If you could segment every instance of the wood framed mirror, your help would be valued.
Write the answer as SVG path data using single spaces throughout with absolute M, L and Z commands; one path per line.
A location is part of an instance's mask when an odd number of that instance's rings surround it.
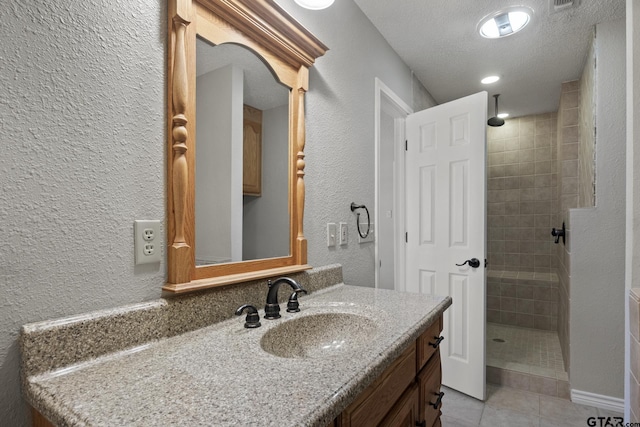
M 305 187 L 304 178 L 305 119 L 304 112 L 304 95 L 308 88 L 308 70 L 316 58 L 324 54 L 327 48 L 272 0 L 170 0 L 168 18 L 169 47 L 168 51 L 167 114 L 168 129 L 167 166 L 167 253 L 168 279 L 163 289 L 175 293 L 186 292 L 300 271 L 310 268 L 307 264 L 307 244 L 303 231 Z M 230 44 L 240 46 L 258 57 L 276 81 L 288 89 L 288 104 L 285 135 L 289 137 L 283 164 L 287 175 L 282 182 L 286 187 L 287 212 L 288 230 L 280 234 L 288 234 L 288 251 L 275 252 L 275 256 L 247 260 L 241 256 L 217 257 L 223 261 L 196 262 L 196 250 L 199 239 L 202 247 L 210 236 L 196 235 L 196 198 L 201 196 L 196 190 L 196 177 L 197 142 L 196 127 L 196 67 L 196 44 L 202 49 L 202 42 L 218 48 Z M 206 186 L 215 187 L 219 179 L 208 177 Z M 255 123 L 255 110 L 244 108 L 245 116 L 248 110 Z M 262 196 L 255 190 L 250 190 L 253 197 Z M 216 130 L 209 129 L 207 134 L 218 134 Z M 205 136 L 201 141 L 204 155 Z

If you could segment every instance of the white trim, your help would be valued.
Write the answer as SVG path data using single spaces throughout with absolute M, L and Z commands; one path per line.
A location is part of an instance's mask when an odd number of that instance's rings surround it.
M 571 401 L 575 403 L 599 408 L 622 413 L 624 412 L 624 398 L 618 398 L 572 389 L 571 390 Z
M 640 214 L 635 206 L 634 195 L 637 191 L 637 185 L 634 181 L 634 177 L 638 175 L 639 165 L 634 162 L 637 155 L 634 151 L 635 140 L 640 136 L 640 129 L 638 129 L 640 114 L 636 105 L 640 89 L 640 50 L 638 45 L 635 41 L 637 36 L 640 32 L 640 12 L 636 3 L 632 0 L 626 0 L 626 7 L 626 134 L 626 222 L 625 269 L 625 299 L 624 303 L 625 317 L 625 346 L 624 391 L 626 398 L 624 415 L 626 420 L 631 420 L 631 387 L 632 382 L 631 365 L 631 357 L 630 316 L 629 312 L 628 295 L 634 284 L 634 279 L 638 282 L 638 272 L 634 262 L 635 257 L 634 248 L 637 241 L 637 232 L 634 228 L 634 219 Z
M 404 120 L 407 115 L 413 112 L 413 109 L 391 90 L 386 84 L 376 77 L 375 82 L 374 121 L 375 155 L 375 187 L 374 192 L 375 196 L 374 207 L 374 221 L 379 224 L 379 191 L 380 185 L 379 181 L 381 132 L 380 128 L 381 122 L 380 116 L 383 111 L 396 118 L 394 135 L 396 139 L 404 140 Z M 395 206 L 394 219 L 396 229 L 404 230 L 404 180 L 400 180 L 394 190 L 394 202 Z M 404 286 L 404 244 L 401 251 L 396 251 L 395 269 L 396 273 L 396 281 L 395 290 L 402 290 Z M 380 264 L 379 251 L 379 239 L 375 238 L 374 247 L 375 288 L 379 288 L 379 268 Z M 396 168 L 396 176 L 404 176 L 404 156 L 401 156 Z M 395 233 L 397 241 L 400 233 Z M 402 193 L 396 195 L 396 190 Z M 396 249 L 399 247 L 396 242 Z

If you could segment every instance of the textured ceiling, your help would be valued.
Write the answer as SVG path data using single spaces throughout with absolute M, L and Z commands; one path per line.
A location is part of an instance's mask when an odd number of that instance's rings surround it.
M 500 112 L 509 112 L 512 117 L 557 111 L 561 82 L 580 79 L 595 24 L 625 18 L 625 0 L 582 0 L 578 6 L 551 14 L 549 0 L 518 0 L 512 3 L 502 0 L 355 0 L 356 3 L 439 103 L 445 102 L 484 90 L 490 94 L 489 116 L 494 113 L 492 94 L 500 93 Z M 497 40 L 484 39 L 477 31 L 477 24 L 483 17 L 509 6 L 529 6 L 534 12 L 531 23 L 519 33 Z M 481 85 L 480 78 L 493 74 L 501 76 L 501 80 L 491 85 Z

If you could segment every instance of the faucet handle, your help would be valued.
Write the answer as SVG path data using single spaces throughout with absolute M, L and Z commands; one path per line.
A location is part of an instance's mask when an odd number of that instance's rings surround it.
M 245 309 L 247 310 L 247 315 L 246 315 L 244 327 L 247 328 L 256 328 L 261 326 L 260 319 L 258 312 L 255 306 L 249 304 L 245 304 L 237 308 L 235 312 L 236 316 L 242 315 Z
M 308 292 L 301 288 L 300 289 L 296 289 L 290 296 L 287 305 L 287 309 L 286 311 L 291 313 L 300 311 L 299 306 L 298 298 L 298 294 L 301 293 L 307 294 Z

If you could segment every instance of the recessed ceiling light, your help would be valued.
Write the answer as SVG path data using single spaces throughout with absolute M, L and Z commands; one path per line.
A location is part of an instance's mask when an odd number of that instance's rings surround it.
M 327 8 L 333 4 L 335 0 L 294 0 L 298 5 L 304 8 L 315 10 L 319 10 Z
M 486 38 L 496 38 L 505 37 L 516 33 L 524 28 L 530 21 L 533 11 L 526 7 L 511 7 L 491 14 L 482 19 L 478 26 L 480 34 Z
M 483 78 L 481 81 L 482 84 L 489 84 L 497 82 L 500 78 L 499 76 L 490 76 Z
M 497 115 L 497 117 L 503 119 L 509 117 L 509 114 L 507 113 L 501 113 Z

